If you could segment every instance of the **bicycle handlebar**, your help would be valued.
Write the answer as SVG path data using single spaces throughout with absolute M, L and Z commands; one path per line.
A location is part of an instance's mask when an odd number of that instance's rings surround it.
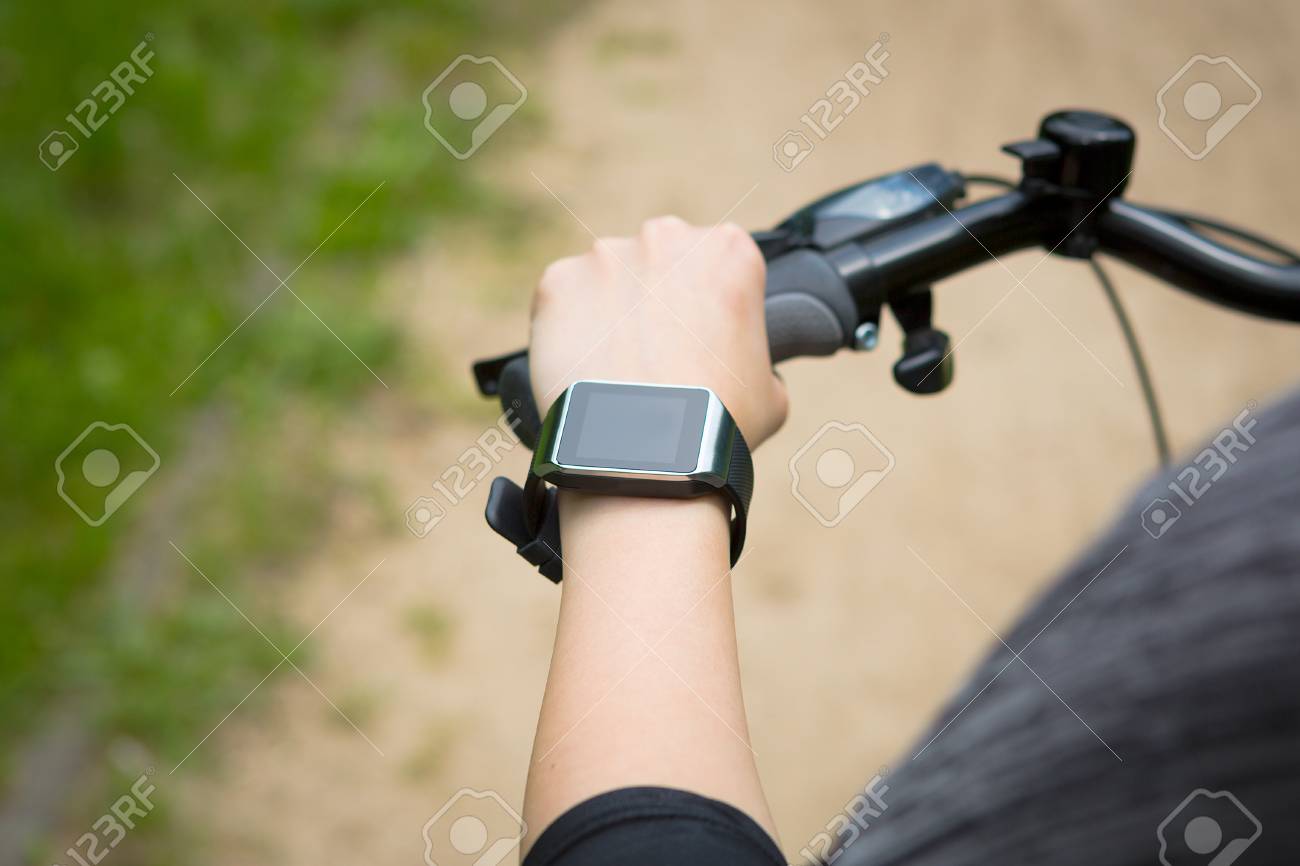
M 1300 265 L 1268 262 L 1215 242 L 1170 216 L 1119 200 L 1111 201 L 1097 223 L 1098 238 L 1103 250 L 1178 287 L 1214 303 L 1255 315 L 1300 323 Z
M 1008 147 L 1025 163 L 1025 177 L 1015 190 L 953 210 L 947 209 L 873 231 L 866 237 L 837 244 L 828 250 L 801 245 L 769 257 L 766 287 L 766 321 L 773 364 L 797 356 L 825 356 L 852 345 L 862 323 L 877 323 L 882 306 L 889 303 L 902 324 L 898 303 L 900 297 L 1002 255 L 1036 245 L 1069 257 L 1086 258 L 1097 252 L 1108 253 L 1206 300 L 1251 314 L 1300 323 L 1300 264 L 1275 264 L 1213 241 L 1177 218 L 1125 202 L 1115 194 L 1127 178 L 1097 187 L 1092 200 L 1044 180 L 1042 151 L 1017 145 Z M 518 408 L 520 438 L 531 447 L 540 422 L 529 382 L 526 353 L 520 352 L 474 365 L 480 390 Z M 1076 157 L 1064 142 L 1051 156 L 1059 161 Z M 927 329 L 930 306 L 927 294 L 923 313 Z

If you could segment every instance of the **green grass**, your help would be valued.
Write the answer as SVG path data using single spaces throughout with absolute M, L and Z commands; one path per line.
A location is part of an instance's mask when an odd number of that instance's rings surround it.
M 0 319 L 0 415 L 8 419 L 6 447 L 0 451 L 0 564 L 5 602 L 0 608 L 0 720 L 20 718 L 14 709 L 49 688 L 45 662 L 68 641 L 73 611 L 102 578 L 104 566 L 159 480 L 153 479 L 101 528 L 87 527 L 56 494 L 53 462 L 89 422 L 129 423 L 162 457 L 161 475 L 174 470 L 186 440 L 185 421 L 197 407 L 220 402 L 237 419 L 233 436 L 295 401 L 338 406 L 379 385 L 367 370 L 284 289 L 172 395 L 173 390 L 277 284 L 255 259 L 172 175 L 180 176 L 281 275 L 286 275 L 376 187 L 383 185 L 289 283 L 379 376 L 400 376 L 402 349 L 395 326 L 374 305 L 374 265 L 441 219 L 480 216 L 492 203 L 464 165 L 445 155 L 422 126 L 418 95 L 424 83 L 486 28 L 491 11 L 470 3 L 393 3 L 373 17 L 361 1 L 175 4 L 137 0 L 125 4 L 80 5 L 66 16 L 40 4 L 6 4 L 0 14 L 7 49 L 0 56 L 0 116 L 8 133 L 0 146 L 0 253 L 7 313 Z M 155 74 L 54 174 L 38 163 L 35 146 L 149 33 Z M 236 495 L 228 505 L 279 515 L 276 499 Z M 252 530 L 281 534 L 275 519 L 249 521 Z
M 283 646 L 292 646 L 271 594 L 254 582 L 306 549 L 328 519 L 330 501 L 344 485 L 369 482 L 339 474 L 325 447 L 331 423 L 382 387 L 340 340 L 395 389 L 410 385 L 411 349 L 379 303 L 375 277 L 383 263 L 441 224 L 474 220 L 502 236 L 524 222 L 519 210 L 443 151 L 422 125 L 421 90 L 458 53 L 517 52 L 569 4 L 453 1 L 371 4 L 356 0 L 285 0 L 281 2 L 128 0 L 112 4 L 5 4 L 0 7 L 0 119 L 7 133 L 0 142 L 0 296 L 0 416 L 7 420 L 0 473 L 0 755 L 40 718 L 39 708 L 60 695 L 88 694 L 104 738 L 126 737 L 144 744 L 163 761 L 175 761 L 278 660 L 276 653 L 156 536 L 140 540 L 142 517 L 158 511 L 161 491 L 172 490 L 166 531 Z M 161 455 L 161 469 L 100 528 L 86 526 L 56 494 L 54 459 L 92 421 L 129 424 Z M 143 40 L 153 52 L 152 76 L 54 173 L 37 161 L 39 143 Z M 111 579 L 129 541 L 165 551 L 139 561 L 163 572 L 145 598 L 121 594 Z M 336 229 L 288 284 L 337 333 L 336 337 L 284 288 L 232 336 L 239 323 L 276 287 L 276 280 L 185 187 L 182 179 L 283 278 Z M 439 370 L 418 385 L 450 380 Z

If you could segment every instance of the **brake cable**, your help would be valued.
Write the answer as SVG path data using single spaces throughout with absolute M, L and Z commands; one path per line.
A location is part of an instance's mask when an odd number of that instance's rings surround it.
M 1167 433 L 1159 407 L 1148 365 L 1129 316 L 1110 277 L 1093 256 L 1088 261 L 1109 302 L 1118 322 L 1140 383 L 1160 465 L 1164 467 L 1170 464 L 1170 450 Z M 1272 243 L 1245 236 L 1245 232 L 1231 227 L 1214 225 L 1193 215 L 1165 212 L 1169 216 L 1191 224 L 1201 223 L 1224 233 L 1257 243 L 1262 248 L 1283 255 L 1291 255 Z M 1009 179 L 992 175 L 971 174 L 963 176 L 967 182 L 989 185 L 1009 189 L 1015 189 L 1017 184 Z
M 1131 356 L 1141 386 L 1151 425 L 1156 448 L 1161 467 L 1167 467 L 1170 462 L 1170 450 L 1166 430 L 1156 397 L 1152 380 L 1135 331 L 1113 283 L 1106 272 L 1095 258 L 1089 258 L 1089 264 L 1102 287 L 1118 320 Z
M 1300 254 L 1278 243 L 1240 228 L 1195 214 L 1175 210 L 1156 208 L 1147 208 L 1151 211 L 1183 223 L 1193 228 L 1208 229 L 1250 244 L 1284 259 L 1291 264 L 1300 264 Z

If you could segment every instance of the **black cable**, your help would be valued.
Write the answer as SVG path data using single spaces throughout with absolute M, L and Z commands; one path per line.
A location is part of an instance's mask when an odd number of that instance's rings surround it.
M 1209 229 L 1237 239 L 1274 254 L 1293 263 L 1300 264 L 1300 254 L 1278 243 L 1243 229 L 1203 216 L 1187 212 L 1161 208 L 1151 208 L 1152 211 L 1184 223 L 1193 228 L 1199 227 Z M 964 180 L 969 183 L 995 186 L 1005 189 L 1013 189 L 1018 186 L 1012 179 L 994 175 L 969 174 L 964 176 Z
M 1239 228 L 1202 216 L 1185 212 L 1165 209 L 1151 209 L 1155 212 L 1193 227 L 1203 227 L 1240 240 L 1272 253 L 1292 263 L 1300 263 L 1300 254 L 1268 239 Z
M 1292 263 L 1300 264 L 1300 254 L 1274 241 L 1240 228 L 1197 214 L 1169 209 L 1157 208 L 1149 208 L 1154 212 L 1176 220 L 1194 228 L 1201 227 L 1235 238 L 1274 254 Z M 1015 182 L 1007 178 L 993 175 L 971 174 L 963 176 L 968 183 L 989 185 L 1012 190 L 1018 186 Z
M 1148 368 L 1134 329 L 1112 281 L 1095 258 L 1089 258 L 1089 264 L 1102 286 L 1120 325 L 1138 376 L 1151 423 L 1157 451 L 1161 466 L 1168 466 L 1170 459 L 1169 444 Z
M 1112 281 L 1096 259 L 1090 258 L 1089 263 L 1104 291 L 1119 323 L 1141 385 L 1143 396 L 1151 423 L 1156 449 L 1162 466 L 1167 466 L 1171 460 L 1168 439 L 1149 370 L 1135 331 Z M 1195 214 L 1167 209 L 1153 209 L 1160 214 L 1183 223 L 1189 227 L 1207 229 L 1247 243 L 1295 264 L 1300 264 L 1300 254 L 1280 244 L 1240 228 Z M 989 185 L 1012 190 L 1018 185 L 1010 179 L 992 175 L 972 174 L 963 176 L 967 183 Z

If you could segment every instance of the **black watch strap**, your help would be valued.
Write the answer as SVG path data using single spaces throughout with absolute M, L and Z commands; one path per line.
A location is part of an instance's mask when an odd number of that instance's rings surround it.
M 504 476 L 495 478 L 489 492 L 485 516 L 492 529 L 515 545 L 517 553 L 537 568 L 542 575 L 557 584 L 562 580 L 562 556 L 556 488 L 548 486 L 530 471 L 523 488 Z M 732 506 L 730 557 L 732 567 L 737 563 L 743 550 L 747 526 L 747 514 L 753 491 L 754 475 L 750 452 L 742 434 L 736 428 L 726 484 L 717 491 L 725 495 Z
M 540 528 L 536 531 L 530 527 L 524 489 L 508 478 L 499 476 L 492 481 L 484 516 L 491 528 L 514 545 L 518 554 L 537 568 L 543 576 L 557 584 L 562 580 L 562 562 L 560 554 L 559 510 L 557 506 L 557 489 L 543 486 L 530 472 L 529 483 L 537 483 L 543 498 Z
M 733 507 L 733 515 L 731 523 L 731 544 L 730 551 L 731 565 L 735 566 L 742 553 L 746 536 L 748 511 L 753 492 L 754 474 L 751 454 L 746 441 L 738 428 L 735 431 L 727 483 L 721 491 L 729 500 Z

